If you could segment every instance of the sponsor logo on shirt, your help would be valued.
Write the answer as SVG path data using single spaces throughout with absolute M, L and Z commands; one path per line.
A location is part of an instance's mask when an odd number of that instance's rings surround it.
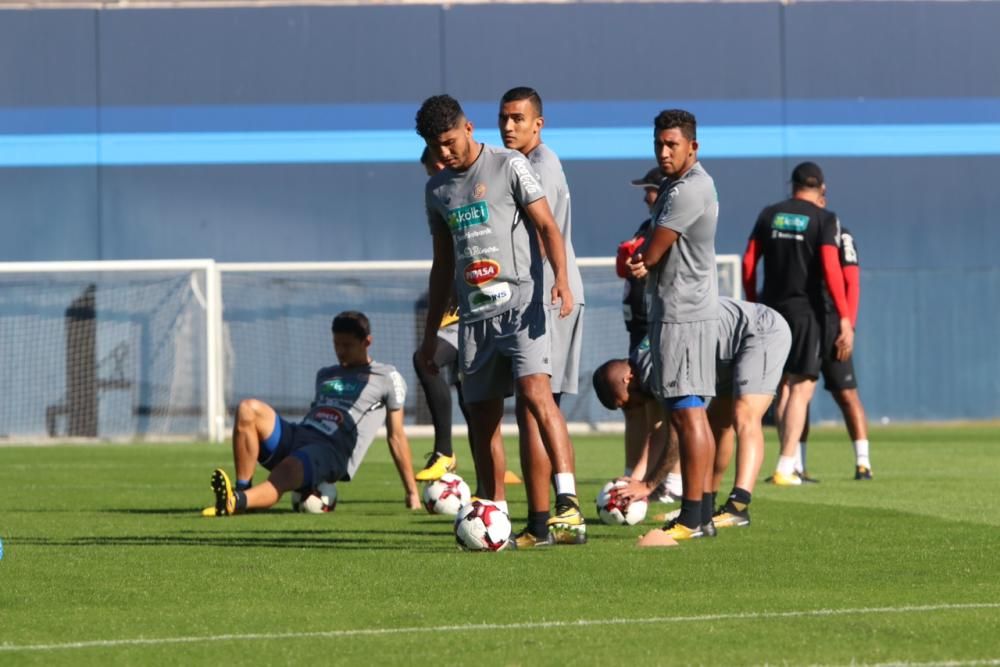
M 499 248 L 495 246 L 482 247 L 477 245 L 471 245 L 462 250 L 459 254 L 460 258 L 464 258 L 469 259 L 477 257 L 484 256 L 499 252 Z
M 858 264 L 858 258 L 856 249 L 853 238 L 849 233 L 841 233 L 841 240 L 843 260 L 843 264 L 848 265 L 853 265 Z
M 362 383 L 357 381 L 337 377 L 323 382 L 320 388 L 320 394 L 326 396 L 361 393 Z
M 485 235 L 492 235 L 493 233 L 492 229 L 488 228 L 477 229 L 479 228 L 471 229 L 464 234 L 455 237 L 459 240 L 463 240 L 467 241 Z
M 405 402 L 406 392 L 406 384 L 402 377 L 398 372 L 394 370 L 390 374 L 396 403 L 402 406 Z
M 470 227 L 487 223 L 489 219 L 489 210 L 486 201 L 477 201 L 470 204 L 449 210 L 447 222 L 450 228 L 453 232 L 465 229 Z
M 809 222 L 809 217 L 805 215 L 784 213 L 777 213 L 772 220 L 771 226 L 773 230 L 800 233 L 807 230 Z
M 500 283 L 483 287 L 469 294 L 468 299 L 471 308 L 471 312 L 475 313 L 493 306 L 499 306 L 509 301 L 512 297 L 512 292 L 509 283 Z
M 511 165 L 515 173 L 519 178 L 520 183 L 526 193 L 530 195 L 542 192 L 538 179 L 530 167 L 527 161 L 522 158 L 515 158 L 511 160 Z
M 342 412 L 337 409 L 329 407 L 322 407 L 316 409 L 313 414 L 314 419 L 325 422 L 332 422 L 339 426 L 344 423 L 344 417 Z
M 467 284 L 471 286 L 479 286 L 490 282 L 496 278 L 499 274 L 501 269 L 499 262 L 492 260 L 480 260 L 468 264 L 463 270 L 463 276 Z

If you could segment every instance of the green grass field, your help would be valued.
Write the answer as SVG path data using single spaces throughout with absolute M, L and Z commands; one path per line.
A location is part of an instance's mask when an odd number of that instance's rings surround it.
M 286 499 L 270 513 L 206 520 L 197 511 L 210 502 L 209 474 L 219 464 L 232 469 L 228 445 L 175 445 L 0 447 L 0 533 L 6 553 L 0 563 L 0 664 L 334 664 L 749 664 L 1000 664 L 1000 489 L 1000 425 L 874 428 L 871 436 L 875 481 L 861 484 L 852 480 L 853 453 L 842 429 L 815 429 L 810 451 L 810 469 L 823 483 L 789 490 L 760 484 L 753 500 L 753 525 L 665 550 L 638 550 L 635 537 L 656 524 L 612 528 L 591 521 L 589 546 L 491 554 L 458 552 L 448 518 L 408 512 L 385 446 L 376 442 L 356 482 L 341 485 L 337 512 L 323 516 L 292 514 Z M 622 455 L 618 437 L 576 438 L 580 491 L 591 517 L 597 488 L 620 471 Z M 512 513 L 518 530 L 525 514 L 522 487 L 511 487 Z M 768 433 L 767 475 L 776 457 L 774 432 Z M 468 472 L 467 446 L 458 442 L 460 471 Z M 426 441 L 413 442 L 416 458 L 430 447 Z

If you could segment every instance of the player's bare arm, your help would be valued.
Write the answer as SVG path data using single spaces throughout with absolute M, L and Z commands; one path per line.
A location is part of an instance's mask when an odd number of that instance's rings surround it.
M 392 458 L 399 474 L 405 493 L 405 505 L 410 509 L 420 509 L 421 505 L 416 483 L 412 469 L 412 459 L 410 446 L 403 425 L 403 410 L 388 411 L 385 424 L 387 432 L 387 440 Z
M 555 276 L 555 280 L 552 292 L 552 303 L 556 303 L 557 299 L 561 301 L 560 317 L 566 317 L 573 310 L 574 300 L 568 282 L 566 271 L 566 260 L 564 240 L 554 219 L 546 199 L 543 197 L 525 206 L 525 212 L 533 224 L 542 242 L 542 246 Z
M 650 268 L 657 265 L 680 236 L 676 231 L 663 227 L 656 227 L 644 252 L 637 253 L 625 262 L 630 274 L 635 278 L 642 279 L 648 274 Z
M 433 361 L 436 345 L 437 331 L 448 307 L 453 298 L 455 262 L 454 258 L 453 241 L 450 234 L 442 231 L 433 233 L 433 261 L 430 273 L 428 295 L 428 309 L 423 338 L 418 357 L 430 374 L 437 374 L 438 370 Z

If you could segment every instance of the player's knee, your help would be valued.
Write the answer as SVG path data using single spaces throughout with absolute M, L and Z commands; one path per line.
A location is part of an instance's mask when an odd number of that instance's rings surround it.
M 251 424 L 255 422 L 260 410 L 262 403 L 255 399 L 245 399 L 240 401 L 237 408 L 235 417 L 238 424 L 243 425 Z
M 535 375 L 519 379 L 518 386 L 518 393 L 521 400 L 526 407 L 534 412 L 552 402 L 551 385 L 546 381 L 548 376 Z

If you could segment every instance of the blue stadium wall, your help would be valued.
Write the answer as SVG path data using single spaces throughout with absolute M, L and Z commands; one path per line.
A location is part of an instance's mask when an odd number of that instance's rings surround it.
M 652 165 L 650 123 L 658 109 L 682 105 L 699 115 L 703 162 L 716 179 L 723 206 L 716 249 L 721 253 L 740 253 L 759 208 L 786 194 L 788 173 L 796 161 L 815 158 L 827 171 L 831 206 L 857 237 L 864 271 L 857 358 L 863 393 L 872 418 L 913 419 L 997 418 L 1000 414 L 1000 275 L 1000 76 L 999 3 L 802 3 L 796 4 L 620 4 L 409 6 L 0 12 L 0 261 L 212 257 L 221 261 L 372 260 L 427 258 L 431 249 L 422 212 L 422 171 L 414 164 L 422 144 L 412 132 L 412 116 L 423 97 L 445 91 L 463 100 L 483 139 L 494 136 L 495 101 L 508 86 L 531 84 L 546 98 L 547 140 L 563 157 L 574 200 L 574 241 L 578 256 L 608 255 L 644 216 L 639 194 L 626 183 Z M 835 418 L 827 399 L 818 405 L 818 417 Z

